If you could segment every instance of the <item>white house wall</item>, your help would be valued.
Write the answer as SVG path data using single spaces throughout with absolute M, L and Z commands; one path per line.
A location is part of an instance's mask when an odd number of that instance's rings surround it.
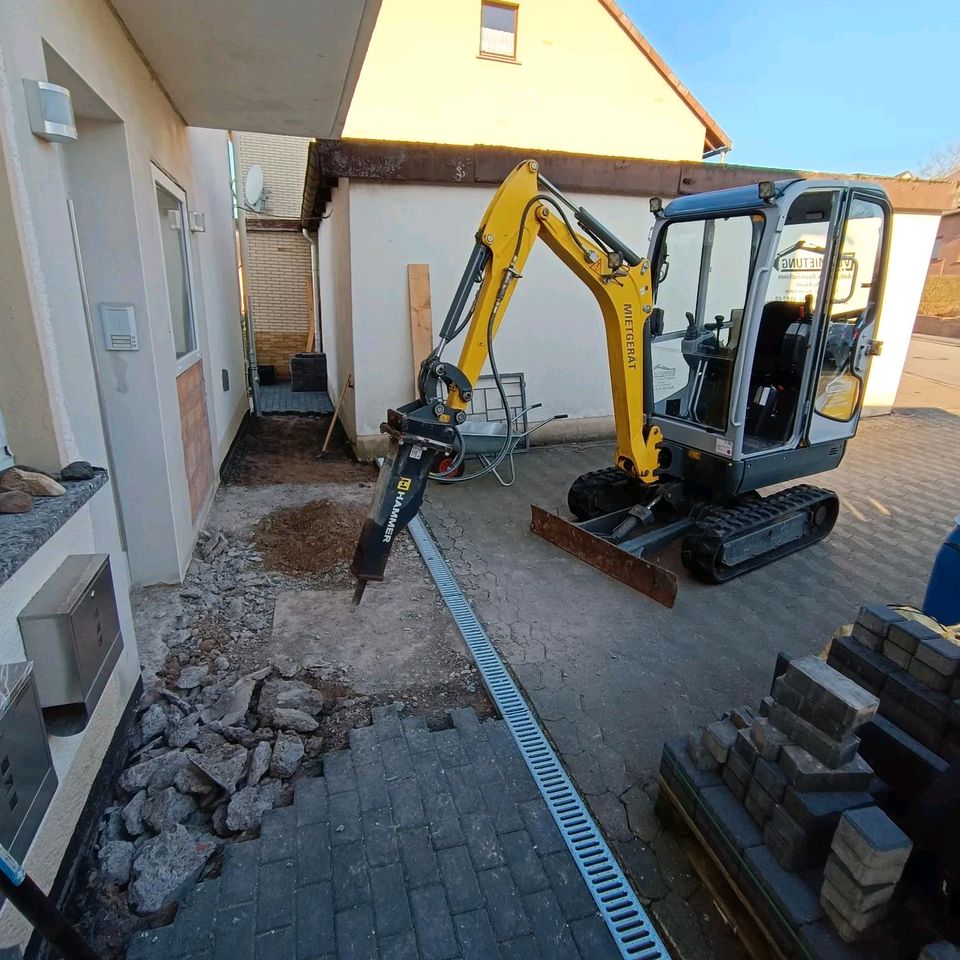
M 208 398 L 214 456 L 224 453 L 245 401 L 235 344 L 239 339 L 238 301 L 225 274 L 234 260 L 232 227 L 224 214 L 228 179 L 223 171 L 221 195 L 216 197 L 216 181 L 226 165 L 201 178 L 196 172 L 224 140 L 222 132 L 189 133 L 108 6 L 98 0 L 38 0 L 29 4 L 5 4 L 3 29 L 0 33 L 6 122 L 15 142 L 6 146 L 16 168 L 27 234 L 22 245 L 36 257 L 31 273 L 45 367 L 55 396 L 54 415 L 62 455 L 105 463 L 105 449 L 67 208 L 68 186 L 60 153 L 72 148 L 47 143 L 31 135 L 24 105 L 22 78 L 46 79 L 48 64 L 65 64 L 122 125 L 128 164 L 128 188 L 116 197 L 105 191 L 95 199 L 104 205 L 103 220 L 126 216 L 126 228 L 136 230 L 128 264 L 118 267 L 113 284 L 105 274 L 97 298 L 136 304 L 141 354 L 126 354 L 127 377 L 116 371 L 107 384 L 107 404 L 138 404 L 146 421 L 124 423 L 121 415 L 111 440 L 126 455 L 117 457 L 138 491 L 127 513 L 143 508 L 152 527 L 143 537 L 150 550 L 131 545 L 131 560 L 135 583 L 176 582 L 187 567 L 195 536 L 185 473 L 176 385 L 176 370 L 151 162 L 171 177 L 186 191 L 188 206 L 207 214 L 207 232 L 189 235 L 194 271 L 193 282 Z M 231 391 L 223 397 L 220 369 L 231 372 Z M 83 191 L 83 183 L 72 184 L 75 194 Z M 155 413 L 156 423 L 149 423 L 148 408 Z
M 84 805 L 89 789 L 99 770 L 121 716 L 140 675 L 139 660 L 128 598 L 130 583 L 126 558 L 121 548 L 110 488 L 104 487 L 0 587 L 0 663 L 24 661 L 25 653 L 16 616 L 69 554 L 109 553 L 125 647 L 91 718 L 83 732 L 67 738 L 51 737 L 49 743 L 59 785 L 24 861 L 25 869 L 44 891 L 51 887 Z M 9 903 L 0 908 L 0 947 L 26 944 L 33 930 L 29 924 Z
M 345 423 L 363 456 L 378 450 L 379 426 L 386 409 L 414 398 L 406 267 L 410 262 L 430 265 L 433 328 L 436 335 L 459 280 L 482 213 L 492 194 L 492 188 L 450 185 L 388 184 L 352 180 L 347 203 L 343 184 L 333 191 L 332 217 L 320 230 L 349 231 L 349 264 L 335 255 L 337 317 L 352 316 L 352 350 L 342 321 L 337 327 L 338 368 L 352 367 L 355 380 L 355 431 L 347 415 Z M 566 414 L 571 419 L 541 433 L 541 439 L 612 434 L 612 403 L 603 327 L 595 300 L 542 244 L 531 255 L 495 345 L 499 370 L 525 373 L 528 401 L 543 404 L 536 417 Z M 884 354 L 876 364 L 866 395 L 866 413 L 888 412 L 895 396 L 938 217 L 898 213 L 881 324 Z M 646 253 L 652 221 L 647 198 L 584 194 L 573 196 L 634 248 Z M 459 341 L 444 354 L 456 362 Z M 348 290 L 353 304 L 343 304 L 343 290 Z

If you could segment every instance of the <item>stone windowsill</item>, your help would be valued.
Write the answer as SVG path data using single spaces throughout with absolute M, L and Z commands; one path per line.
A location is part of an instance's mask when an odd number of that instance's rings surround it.
M 0 587 L 4 584 L 21 566 L 75 514 L 87 503 L 98 489 L 106 484 L 108 478 L 106 470 L 97 467 L 95 476 L 88 481 L 62 482 L 67 492 L 62 497 L 36 498 L 33 511 L 24 514 L 0 515 Z

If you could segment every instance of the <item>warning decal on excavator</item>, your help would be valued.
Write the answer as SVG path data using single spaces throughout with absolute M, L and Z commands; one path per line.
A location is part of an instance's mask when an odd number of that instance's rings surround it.
M 397 485 L 397 489 L 401 491 L 410 491 L 412 484 L 412 480 L 408 478 L 401 477 L 398 481 Z

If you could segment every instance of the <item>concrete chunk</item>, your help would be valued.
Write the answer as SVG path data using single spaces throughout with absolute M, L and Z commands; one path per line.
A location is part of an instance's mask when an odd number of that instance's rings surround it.
M 788 736 L 781 731 L 767 718 L 757 718 L 750 728 L 750 735 L 757 748 L 760 757 L 769 761 L 776 762 L 783 746 L 790 742 Z
M 706 726 L 704 733 L 704 745 L 720 764 L 727 762 L 728 753 L 733 746 L 738 732 L 736 727 L 730 720 L 718 720 Z
M 792 786 L 801 791 L 856 791 L 867 790 L 872 776 L 872 769 L 859 755 L 837 769 L 828 768 L 803 748 L 793 743 L 781 749 L 780 764 Z

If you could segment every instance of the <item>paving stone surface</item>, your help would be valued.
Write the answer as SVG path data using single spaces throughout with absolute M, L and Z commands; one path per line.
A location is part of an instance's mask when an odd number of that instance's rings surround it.
M 665 902 L 653 911 L 682 956 L 706 960 L 744 955 L 704 897 L 705 909 L 691 909 L 698 894 L 683 899 L 665 880 L 652 845 L 657 833 L 638 798 L 652 810 L 660 751 L 665 740 L 715 721 L 737 704 L 757 705 L 769 689 L 777 652 L 794 657 L 818 653 L 839 624 L 853 622 L 862 603 L 922 601 L 932 560 L 960 507 L 960 487 L 954 482 L 960 467 L 960 418 L 941 410 L 923 409 L 919 402 L 890 416 L 863 421 L 839 468 L 810 481 L 837 491 L 842 505 L 837 527 L 826 541 L 721 586 L 699 584 L 683 571 L 676 549 L 661 560 L 680 574 L 680 589 L 675 607 L 669 611 L 529 532 L 530 503 L 567 515 L 566 491 L 579 474 L 611 464 L 614 447 L 604 443 L 538 448 L 517 458 L 517 482 L 506 490 L 489 477 L 472 484 L 430 488 L 423 513 L 445 557 L 493 641 L 517 677 L 563 761 L 628 870 L 642 899 Z M 621 837 L 623 811 L 625 807 L 633 836 Z
M 602 958 L 620 955 L 503 721 L 479 722 L 473 711 L 453 711 L 453 728 L 431 734 L 421 717 L 399 720 L 394 709 L 374 711 L 374 725 L 351 736 L 352 749 L 326 755 L 323 777 L 300 780 L 293 805 L 266 813 L 260 838 L 227 846 L 221 877 L 198 884 L 182 904 L 172 925 L 136 935 L 127 952 L 128 960 L 330 960 L 347 957 L 353 960 L 455 960 L 528 958 Z

